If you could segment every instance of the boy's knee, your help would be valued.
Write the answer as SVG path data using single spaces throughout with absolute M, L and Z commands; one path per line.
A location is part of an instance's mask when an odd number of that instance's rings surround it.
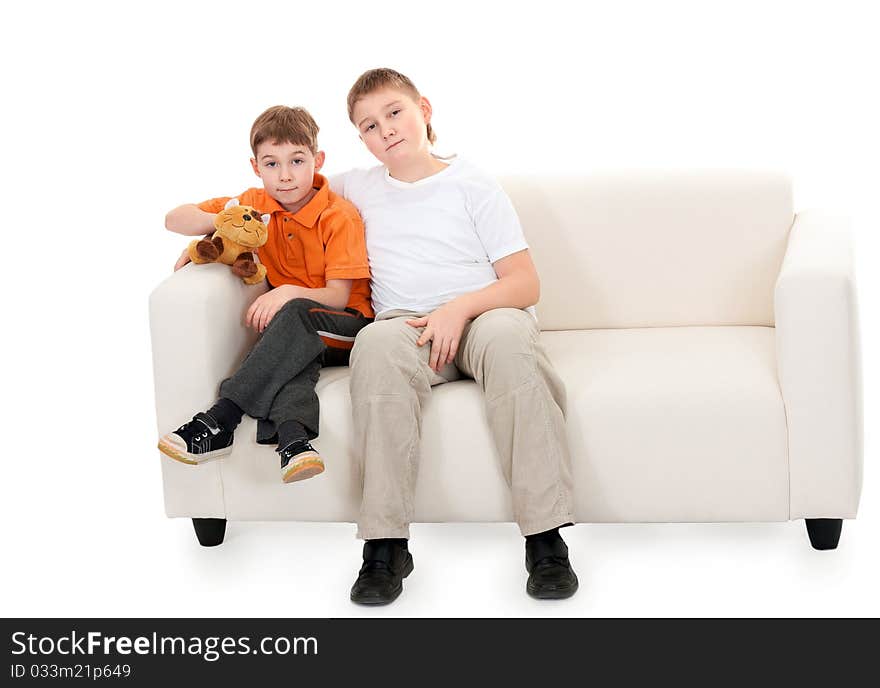
M 310 308 L 314 308 L 315 304 L 307 299 L 295 298 L 285 303 L 277 312 L 270 323 L 269 328 L 274 325 L 274 329 L 286 330 L 291 327 L 299 327 L 298 323 L 306 322 Z
M 275 316 L 283 314 L 300 314 L 307 313 L 310 308 L 314 307 L 314 303 L 308 299 L 300 298 L 294 298 L 284 304 Z
M 531 315 L 521 309 L 505 308 L 487 312 L 481 316 L 482 322 L 475 321 L 474 325 L 480 325 L 472 334 L 479 338 L 481 344 L 487 351 L 505 355 L 525 354 L 529 355 L 534 354 L 537 343 L 537 328 Z
M 410 342 L 394 321 L 381 321 L 366 326 L 357 334 L 351 354 L 350 364 L 353 381 L 368 377 L 380 380 L 387 377 L 413 376 L 417 369 L 417 359 L 414 342 Z
M 354 344 L 353 354 L 359 351 L 359 355 L 372 356 L 380 355 L 384 353 L 405 348 L 411 338 L 413 343 L 417 337 L 408 337 L 400 322 L 392 320 L 374 322 L 365 326 L 357 333 Z M 410 327 L 404 323 L 403 327 Z

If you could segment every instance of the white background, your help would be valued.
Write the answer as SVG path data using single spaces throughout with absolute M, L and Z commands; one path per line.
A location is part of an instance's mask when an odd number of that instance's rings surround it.
M 3 297 L 4 324 L 2 517 L 0 608 L 5 616 L 436 616 L 877 615 L 880 611 L 880 517 L 876 474 L 877 287 L 878 101 L 879 25 L 865 3 L 760 2 L 568 3 L 365 1 L 361 2 L 203 3 L 15 3 L 4 9 L 2 147 L 6 250 Z M 365 611 L 347 600 L 361 557 L 352 524 L 232 523 L 223 547 L 199 548 L 188 520 L 164 518 L 158 455 L 147 310 L 147 295 L 168 273 L 187 240 L 163 230 L 164 213 L 174 205 L 240 191 L 256 182 L 249 169 L 248 131 L 255 116 L 273 103 L 305 104 L 320 123 L 328 173 L 373 163 L 347 120 L 344 96 L 363 69 L 389 65 L 411 76 L 433 105 L 440 152 L 460 152 L 490 171 L 590 171 L 616 167 L 754 167 L 786 170 L 794 180 L 796 210 L 817 207 L 847 213 L 854 220 L 864 356 L 865 480 L 858 520 L 846 522 L 839 550 L 812 551 L 802 521 L 778 524 L 581 525 L 564 530 L 582 589 L 568 602 L 539 603 L 526 597 L 521 539 L 514 525 L 414 525 L 412 545 L 417 568 L 392 607 Z

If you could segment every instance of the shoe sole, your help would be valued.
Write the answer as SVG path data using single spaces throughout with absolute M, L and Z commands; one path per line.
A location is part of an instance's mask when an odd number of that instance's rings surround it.
M 182 463 L 190 465 L 196 465 L 230 454 L 232 450 L 232 446 L 227 447 L 203 454 L 192 454 L 186 451 L 176 444 L 163 437 L 158 444 L 158 450 L 170 458 Z
M 405 579 L 414 570 L 413 558 L 409 554 L 405 564 L 401 581 L 397 588 L 392 592 L 392 596 L 388 599 L 374 597 L 356 598 L 353 592 L 350 595 L 350 600 L 357 604 L 369 606 L 381 606 L 389 604 L 396 600 L 403 591 L 402 579 Z
M 527 592 L 532 598 L 539 599 L 566 599 L 574 595 L 579 586 L 579 582 L 575 574 L 573 586 L 564 588 L 539 588 L 527 583 Z
M 291 461 L 282 471 L 282 479 L 284 483 L 289 483 L 304 480 L 315 476 L 323 472 L 325 467 L 323 462 L 319 455 L 315 454 L 311 454 L 296 462 Z

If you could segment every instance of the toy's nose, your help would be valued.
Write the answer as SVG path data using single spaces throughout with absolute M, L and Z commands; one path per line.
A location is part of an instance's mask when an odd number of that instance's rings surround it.
M 252 219 L 250 215 L 246 214 L 243 217 L 243 218 L 245 221 L 249 221 Z

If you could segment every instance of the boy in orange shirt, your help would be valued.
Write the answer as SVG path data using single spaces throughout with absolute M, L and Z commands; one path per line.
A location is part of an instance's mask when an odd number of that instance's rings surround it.
M 318 126 L 305 109 L 275 106 L 260 114 L 251 129 L 252 166 L 264 188 L 251 188 L 236 197 L 241 203 L 269 215 L 267 243 L 259 250 L 259 261 L 265 266 L 269 291 L 255 300 L 247 312 L 244 322 L 263 334 L 233 376 L 221 382 L 217 403 L 159 440 L 159 449 L 170 458 L 193 465 L 231 453 L 234 430 L 245 413 L 259 419 L 257 443 L 277 444 L 284 483 L 312 477 L 324 470 L 322 459 L 309 442 L 318 435 L 319 405 L 315 389 L 322 365 L 346 365 L 357 332 L 372 320 L 364 227 L 355 206 L 331 191 L 326 179 L 319 172 L 326 156 L 317 147 Z M 166 217 L 166 228 L 182 234 L 197 235 L 213 232 L 213 220 L 231 198 L 223 197 L 175 208 Z M 189 261 L 185 251 L 175 269 Z

